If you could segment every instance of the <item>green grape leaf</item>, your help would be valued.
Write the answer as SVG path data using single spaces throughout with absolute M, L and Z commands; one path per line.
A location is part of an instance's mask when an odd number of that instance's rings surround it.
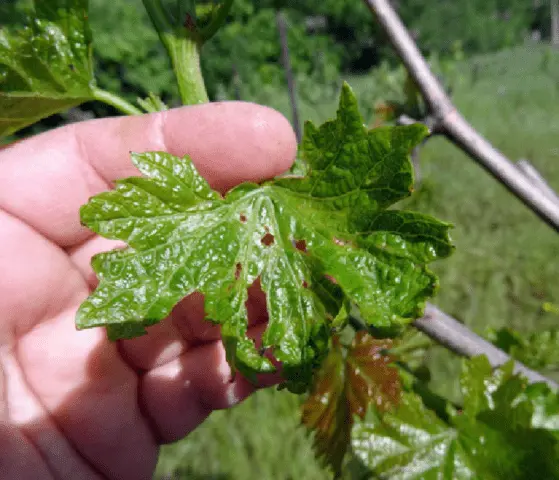
M 210 188 L 187 157 L 181 159 L 162 152 L 134 154 L 131 159 L 145 177 L 120 179 L 115 190 L 93 197 L 81 210 L 82 222 L 101 236 L 125 241 L 130 248 L 98 255 L 91 262 L 100 282 L 95 292 L 83 303 L 77 314 L 77 328 L 107 326 L 110 338 L 129 338 L 145 333 L 145 327 L 163 319 L 182 298 L 196 291 L 204 295 L 207 318 L 220 324 L 229 362 L 248 377 L 273 369 L 247 336 L 247 288 L 259 278 L 267 299 L 268 325 L 263 337 L 263 350 L 270 349 L 281 365 L 292 390 L 306 389 L 314 369 L 319 365 L 326 351 L 331 329 L 342 325 L 349 303 L 356 304 L 372 324 L 389 327 L 408 323 L 422 313 L 425 299 L 434 293 L 438 280 L 425 264 L 450 254 L 453 248 L 448 237 L 449 224 L 412 212 L 385 209 L 410 193 L 412 181 L 409 151 L 427 134 L 422 125 L 366 130 L 351 89 L 346 84 L 342 91 L 337 118 L 318 128 L 309 123 L 306 127 L 301 153 L 310 170 L 307 176 L 278 178 L 259 185 L 246 182 L 222 196 Z
M 369 404 L 373 404 L 383 411 L 398 403 L 400 392 L 400 382 L 397 369 L 389 364 L 394 360 L 383 352 L 391 347 L 392 343 L 389 339 L 378 340 L 363 332 L 358 332 L 352 342 L 347 348 L 342 345 L 338 336 L 333 337 L 333 346 L 320 369 L 315 375 L 310 393 L 302 408 L 302 422 L 309 430 L 314 432 L 314 444 L 317 454 L 329 464 L 336 475 L 340 475 L 344 457 L 350 443 L 350 434 L 355 414 L 364 419 Z
M 352 447 L 355 454 L 364 465 L 380 479 L 482 479 L 487 480 L 514 479 L 559 479 L 559 440 L 556 434 L 555 417 L 559 403 L 559 397 L 544 384 L 528 386 L 523 378 L 512 373 L 512 362 L 492 373 L 487 357 L 477 357 L 465 363 L 462 384 L 464 399 L 464 410 L 457 411 L 449 407 L 450 417 L 448 424 L 423 405 L 420 396 L 408 393 L 403 394 L 402 401 L 396 410 L 383 413 L 371 408 L 364 421 L 357 421 L 352 432 Z
M 88 0 L 42 0 L 34 2 L 34 14 L 28 25 L 20 29 L 0 28 L 0 136 L 5 136 L 53 114 L 78 105 L 92 99 L 93 71 L 91 56 L 91 38 L 87 21 Z
M 552 370 L 559 369 L 559 329 L 551 329 L 538 332 L 534 332 L 526 336 L 515 330 L 508 327 L 505 327 L 498 330 L 489 330 L 488 337 L 491 342 L 514 358 L 531 368 L 539 370 L 546 369 Z
M 457 439 L 457 432 L 438 418 L 434 412 L 424 407 L 419 396 L 412 394 L 404 393 L 398 408 L 394 411 L 380 415 L 371 408 L 364 421 L 357 421 L 352 431 L 351 438 L 352 450 L 357 457 L 377 478 L 407 480 L 415 479 L 466 480 L 477 478 L 470 467 Z

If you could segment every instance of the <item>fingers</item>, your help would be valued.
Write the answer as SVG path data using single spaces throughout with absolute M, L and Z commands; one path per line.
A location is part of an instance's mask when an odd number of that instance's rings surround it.
M 243 181 L 258 181 L 280 174 L 290 166 L 295 155 L 296 143 L 292 129 L 285 118 L 271 109 L 253 104 L 236 102 L 185 107 L 165 112 L 134 117 L 124 117 L 96 120 L 68 126 L 17 143 L 0 151 L 0 207 L 29 224 L 45 236 L 61 246 L 68 247 L 81 243 L 92 234 L 79 223 L 79 208 L 88 198 L 109 188 L 114 180 L 139 174 L 129 159 L 129 151 L 163 150 L 178 156 L 190 155 L 197 168 L 214 188 L 224 191 Z

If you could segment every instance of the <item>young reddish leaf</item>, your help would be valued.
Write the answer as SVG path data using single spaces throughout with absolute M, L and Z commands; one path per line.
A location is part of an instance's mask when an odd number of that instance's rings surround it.
M 314 442 L 317 453 L 330 464 L 336 475 L 340 474 L 343 461 L 346 451 L 349 447 L 351 429 L 356 415 L 363 419 L 371 404 L 384 411 L 397 404 L 400 396 L 400 381 L 397 369 L 389 364 L 394 360 L 383 352 L 391 347 L 392 343 L 389 339 L 378 340 L 363 332 L 358 332 L 348 349 L 342 345 L 338 336 L 333 337 L 333 346 L 321 369 L 317 372 L 311 392 L 302 409 L 302 423 L 315 434 Z

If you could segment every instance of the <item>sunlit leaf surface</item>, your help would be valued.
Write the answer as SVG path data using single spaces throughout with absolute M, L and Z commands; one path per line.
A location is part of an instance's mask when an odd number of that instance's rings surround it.
M 111 339 L 128 338 L 143 334 L 146 326 L 165 318 L 180 299 L 196 291 L 204 293 L 207 318 L 222 325 L 222 334 L 230 362 L 247 376 L 274 369 L 247 337 L 247 288 L 258 279 L 266 295 L 269 323 L 263 338 L 263 349 L 271 349 L 275 358 L 283 363 L 284 373 L 292 390 L 305 390 L 313 371 L 325 355 L 333 326 L 342 326 L 348 303 L 355 303 L 369 323 L 388 328 L 405 324 L 421 314 L 425 299 L 434 293 L 438 281 L 425 264 L 452 253 L 447 224 L 415 212 L 386 210 L 395 202 L 409 195 L 412 189 L 412 171 L 408 153 L 427 133 L 422 125 L 367 130 L 357 109 L 356 99 L 348 86 L 343 87 L 337 118 L 319 127 L 307 123 L 300 153 L 310 172 L 304 177 L 285 177 L 260 184 L 241 184 L 221 198 L 197 172 L 189 158 L 179 158 L 160 152 L 133 154 L 132 161 L 145 176 L 120 180 L 115 190 L 95 196 L 81 211 L 82 223 L 106 238 L 124 240 L 129 249 L 99 254 L 92 262 L 101 284 L 82 305 L 77 316 L 77 328 L 107 326 Z

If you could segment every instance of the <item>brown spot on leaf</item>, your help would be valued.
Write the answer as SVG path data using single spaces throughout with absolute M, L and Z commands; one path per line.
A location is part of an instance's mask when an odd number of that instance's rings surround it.
M 307 248 L 306 241 L 304 240 L 294 240 L 293 242 L 294 246 L 296 249 L 305 253 L 307 253 Z
M 267 233 L 262 237 L 261 242 L 262 244 L 266 246 L 269 246 L 273 244 L 275 240 L 274 236 L 270 233 Z

